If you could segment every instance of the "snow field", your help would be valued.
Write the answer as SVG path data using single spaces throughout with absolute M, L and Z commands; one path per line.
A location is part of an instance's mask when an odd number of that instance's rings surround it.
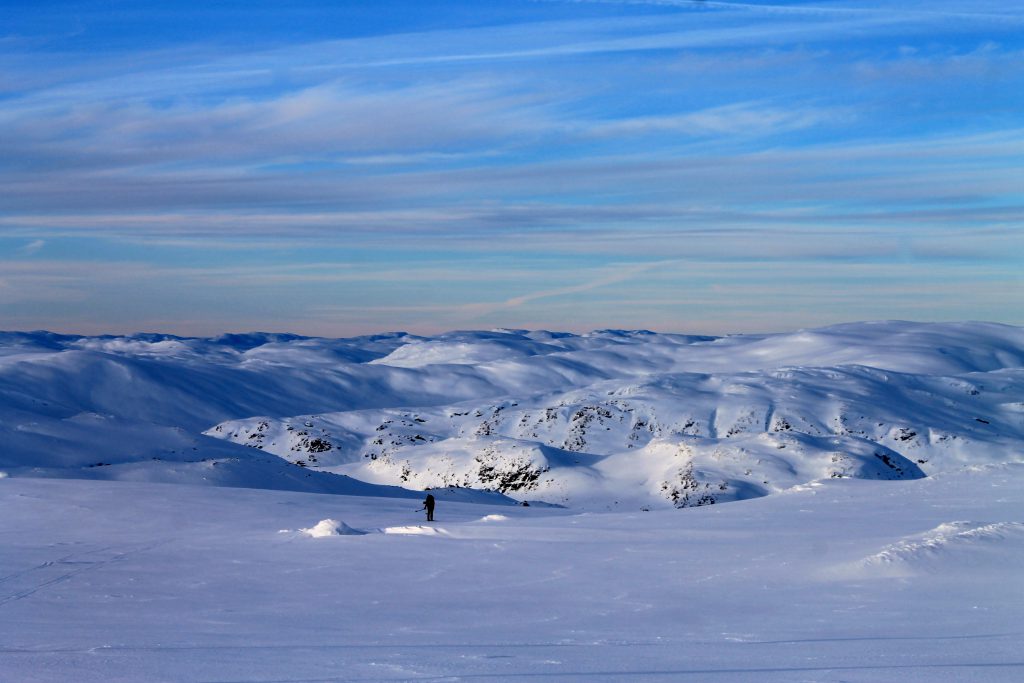
M 259 681 L 442 680 L 843 681 L 1020 681 L 1024 584 L 1019 569 L 1024 550 L 1024 465 L 996 465 L 908 481 L 831 480 L 772 496 L 727 505 L 650 512 L 578 513 L 562 509 L 439 502 L 435 525 L 427 525 L 410 500 L 122 482 L 92 482 L 9 478 L 0 482 L 0 540 L 8 550 L 0 559 L 0 608 L 4 611 L 0 681 Z M 311 537 L 298 529 L 343 527 L 396 532 Z M 903 548 L 898 575 L 869 559 Z

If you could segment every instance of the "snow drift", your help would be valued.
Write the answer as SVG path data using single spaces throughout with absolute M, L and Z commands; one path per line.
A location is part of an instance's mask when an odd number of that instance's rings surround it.
M 298 530 L 302 533 L 314 538 L 319 538 L 331 536 L 348 536 L 365 535 L 367 532 L 350 527 L 343 522 L 333 519 L 323 519 L 311 528 L 305 528 Z

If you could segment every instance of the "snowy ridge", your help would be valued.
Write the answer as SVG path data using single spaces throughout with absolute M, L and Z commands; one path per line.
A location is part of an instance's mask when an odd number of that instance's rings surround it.
M 258 333 L 202 339 L 155 335 L 83 337 L 45 333 L 0 333 L 0 469 L 12 475 L 145 480 L 333 492 L 373 491 L 377 487 L 487 489 L 525 500 L 592 508 L 684 507 L 756 497 L 826 478 L 908 479 L 974 464 L 1021 461 L 1024 451 L 1024 329 L 987 323 L 930 324 L 880 322 L 850 324 L 784 334 L 713 337 L 605 330 L 582 335 L 522 330 L 454 332 L 430 338 L 398 333 L 348 339 L 322 339 Z
M 907 537 L 889 545 L 864 559 L 858 564 L 869 573 L 878 573 L 890 575 L 905 575 L 935 567 L 943 567 L 956 560 L 970 564 L 978 561 L 980 555 L 994 552 L 999 556 L 1016 556 L 1024 559 L 1024 522 L 1002 522 L 984 523 L 965 521 L 955 521 L 940 524 L 928 532 Z

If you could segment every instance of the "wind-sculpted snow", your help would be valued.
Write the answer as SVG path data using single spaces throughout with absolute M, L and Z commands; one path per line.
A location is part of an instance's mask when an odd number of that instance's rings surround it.
M 298 530 L 304 534 L 314 538 L 320 538 L 332 536 L 351 536 L 366 535 L 366 531 L 355 529 L 340 521 L 332 519 L 324 519 L 312 527 Z
M 912 535 L 891 544 L 859 562 L 860 574 L 871 576 L 908 576 L 941 568 L 945 569 L 954 563 L 968 566 L 985 561 L 989 555 L 998 555 L 1019 565 L 1024 558 L 1024 522 L 988 522 L 954 521 L 943 523 L 924 533 Z
M 462 487 L 502 492 L 520 500 L 586 507 L 640 508 L 705 505 L 765 495 L 824 478 L 906 479 L 971 464 L 1022 460 L 1024 452 L 1024 329 L 987 323 L 935 324 L 881 322 L 850 324 L 786 334 L 713 337 L 605 330 L 584 335 L 516 330 L 448 333 L 431 338 L 397 333 L 343 340 L 257 333 L 203 339 L 156 335 L 85 337 L 40 333 L 0 333 L 0 468 L 12 475 L 129 479 L 342 492 L 382 485 L 407 488 Z

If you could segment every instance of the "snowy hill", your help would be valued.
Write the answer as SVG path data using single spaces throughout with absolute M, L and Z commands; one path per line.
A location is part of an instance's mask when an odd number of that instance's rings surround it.
M 450 333 L 430 338 L 399 333 L 347 339 L 322 339 L 260 333 L 201 339 L 156 335 L 83 337 L 42 333 L 0 333 L 0 469 L 9 475 L 181 482 L 325 492 L 372 492 L 385 485 L 416 489 L 451 486 L 493 490 L 520 500 L 543 501 L 587 509 L 681 507 L 757 497 L 827 478 L 912 479 L 968 465 L 1024 460 L 1024 329 L 986 323 L 930 324 L 879 321 L 782 334 L 715 337 L 612 331 L 580 335 L 516 330 Z M 397 489 L 381 489 L 388 495 L 414 495 Z

